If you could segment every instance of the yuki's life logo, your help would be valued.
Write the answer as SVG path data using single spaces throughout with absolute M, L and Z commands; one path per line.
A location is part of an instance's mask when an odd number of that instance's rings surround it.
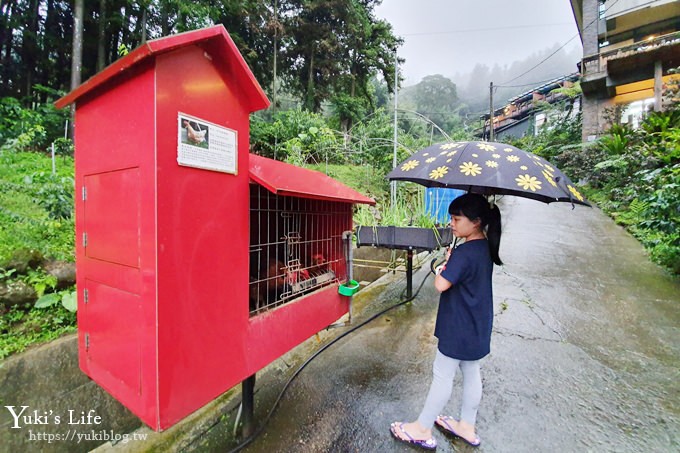
M 19 429 L 26 425 L 38 425 L 61 424 L 62 416 L 54 414 L 53 410 L 45 411 L 33 410 L 28 412 L 29 406 L 21 406 L 20 409 L 15 406 L 5 406 L 13 420 L 12 429 Z M 100 424 L 102 420 L 100 416 L 96 415 L 95 410 L 92 409 L 87 412 L 81 411 L 78 415 L 75 410 L 69 409 L 68 412 L 67 423 L 70 425 L 83 425 Z

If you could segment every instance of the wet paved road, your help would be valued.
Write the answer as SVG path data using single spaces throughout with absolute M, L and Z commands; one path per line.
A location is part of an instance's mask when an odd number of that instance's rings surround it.
M 560 204 L 546 205 L 533 201 L 506 197 L 501 203 L 505 228 L 500 255 L 506 264 L 494 273 L 495 321 L 491 354 L 482 363 L 485 392 L 478 415 L 478 432 L 483 442 L 479 452 L 680 452 L 680 285 L 647 260 L 640 245 L 598 210 Z M 384 315 L 335 344 L 313 361 L 292 384 L 263 434 L 243 451 L 252 452 L 393 452 L 414 450 L 393 440 L 388 430 L 390 421 L 415 419 L 427 391 L 436 342 L 432 336 L 437 300 L 430 276 L 415 300 Z M 398 301 L 405 284 L 399 276 L 368 289 L 358 299 L 373 313 Z M 451 440 L 436 432 L 440 452 L 473 451 L 460 441 Z M 459 377 L 448 411 L 455 413 L 460 392 Z M 261 391 L 258 403 L 262 412 L 271 401 Z M 427 275 L 424 267 L 414 277 L 415 287 Z

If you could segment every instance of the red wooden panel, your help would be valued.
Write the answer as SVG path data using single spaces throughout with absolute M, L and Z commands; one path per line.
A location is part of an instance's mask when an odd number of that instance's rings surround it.
M 81 307 L 84 326 L 81 330 L 81 334 L 84 338 L 87 367 L 96 374 L 98 382 L 118 398 L 123 398 L 129 406 L 135 407 L 139 405 L 139 396 L 142 392 L 141 371 L 141 354 L 140 329 L 141 301 L 138 295 L 107 286 L 91 280 L 86 280 L 84 290 L 88 291 L 87 302 Z
M 84 234 L 86 234 L 85 253 L 87 257 L 137 268 L 140 264 L 140 228 L 141 188 L 139 167 L 86 176 L 84 183 L 86 194 L 84 205 L 85 219 Z
M 161 428 L 166 428 L 223 393 L 242 379 L 244 370 L 242 345 L 247 342 L 245 325 L 248 319 L 248 256 L 249 234 L 248 209 L 248 114 L 241 101 L 243 94 L 231 78 L 226 80 L 202 48 L 190 46 L 157 58 L 157 144 L 158 300 L 158 341 L 159 403 Z M 177 120 L 178 112 L 238 131 L 237 155 L 239 171 L 237 175 L 177 165 Z
M 155 149 L 154 111 L 155 81 L 153 60 L 149 60 L 127 72 L 114 83 L 77 102 L 75 134 L 76 200 L 76 275 L 78 291 L 79 365 L 84 372 L 154 429 L 158 429 L 157 378 L 156 359 L 157 353 L 156 328 L 157 324 L 156 301 Z M 140 337 L 142 394 L 119 382 L 117 356 L 113 360 L 93 362 L 86 351 L 84 332 L 100 328 L 89 324 L 93 321 L 85 315 L 84 291 L 90 280 L 121 292 L 138 295 L 140 308 L 136 315 L 128 315 L 127 322 L 133 324 Z M 132 225 L 126 230 L 133 248 L 139 248 L 138 265 L 132 253 L 125 258 L 105 256 L 119 252 L 95 253 L 127 264 L 121 264 L 88 256 L 82 240 L 83 234 L 87 231 L 86 208 L 92 206 L 93 196 L 103 219 L 111 215 L 111 211 L 118 211 L 118 215 L 134 219 L 136 215 L 120 214 L 119 204 L 124 210 L 134 206 L 129 195 L 111 192 L 104 195 L 110 199 L 97 201 L 99 191 L 89 188 L 89 201 L 84 201 L 81 194 L 91 176 L 98 175 L 105 179 L 119 179 L 115 184 L 103 184 L 107 187 L 124 184 L 120 170 L 128 173 L 126 177 L 138 171 L 140 187 L 130 189 L 140 200 L 138 246 L 135 239 Z M 107 220 L 99 221 L 103 225 L 113 225 L 104 238 L 90 228 L 89 244 L 95 241 L 95 250 L 101 241 L 118 240 L 114 217 L 112 222 Z M 101 341 L 114 338 L 107 335 Z
M 258 371 L 290 350 L 339 319 L 349 311 L 349 299 L 338 294 L 337 284 L 310 294 L 290 303 L 279 307 L 273 310 L 251 318 L 248 328 L 248 342 L 242 346 L 246 348 L 248 361 L 247 368 L 243 374 L 244 378 Z

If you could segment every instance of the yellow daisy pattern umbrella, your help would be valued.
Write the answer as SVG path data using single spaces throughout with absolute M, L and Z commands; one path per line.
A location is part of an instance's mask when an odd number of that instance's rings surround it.
M 554 202 L 568 202 L 590 206 L 573 182 L 553 165 L 543 158 L 510 145 L 493 142 L 465 141 L 439 144 L 428 147 L 415 153 L 391 171 L 387 176 L 390 180 L 410 181 L 429 187 L 443 187 L 461 189 L 469 192 L 487 195 L 513 195 L 533 199 L 547 203 Z

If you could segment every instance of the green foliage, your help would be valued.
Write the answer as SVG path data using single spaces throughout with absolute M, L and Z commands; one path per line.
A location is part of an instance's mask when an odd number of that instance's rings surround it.
M 331 99 L 331 103 L 334 113 L 338 120 L 341 126 L 347 126 L 361 120 L 366 115 L 367 109 L 367 103 L 365 99 L 351 96 L 347 94 L 341 93 L 336 95 Z
M 394 134 L 392 117 L 385 109 L 379 109 L 364 118 L 360 122 L 356 122 L 347 134 L 349 147 L 352 151 L 349 155 L 350 162 L 356 165 L 365 165 L 378 170 L 385 174 L 392 168 L 394 142 L 393 141 Z M 384 189 L 387 187 L 387 181 L 385 181 Z M 402 132 L 400 139 L 404 136 Z
M 9 280 L 15 273 L 16 275 L 16 269 L 8 269 L 0 268 L 0 281 L 1 281 Z
M 634 133 L 635 132 L 626 125 L 615 124 L 609 129 L 608 133 L 600 138 L 600 145 L 607 154 L 611 156 L 618 156 L 622 154 L 626 151 L 629 144 Z
M 37 309 L 41 309 L 51 307 L 61 303 L 62 306 L 70 312 L 77 312 L 77 294 L 75 290 L 68 290 L 45 294 L 39 297 L 34 306 Z
M 665 164 L 670 164 L 680 161 L 680 109 L 661 112 L 652 112 L 642 124 L 640 133 L 642 138 L 644 154 L 659 160 Z
M 38 104 L 33 108 L 24 108 L 20 100 L 10 97 L 0 98 L 0 151 L 7 151 L 14 152 L 30 150 L 47 150 L 52 142 L 64 134 L 64 126 L 69 117 L 69 110 L 57 110 L 51 102 Z M 54 90 L 36 85 L 33 90 L 44 92 L 51 97 L 56 97 L 58 93 Z
M 14 307 L 0 317 L 0 359 L 20 351 L 33 344 L 52 340 L 67 332 L 75 331 L 75 293 L 71 290 L 54 292 L 57 284 L 56 278 L 39 269 L 30 267 L 21 275 L 7 264 L 17 261 L 17 256 L 26 255 L 24 260 L 36 256 L 72 262 L 74 255 L 73 187 L 73 160 L 69 155 L 55 159 L 56 173 L 52 173 L 52 159 L 40 153 L 6 149 L 0 152 L 0 267 L 0 280 L 7 281 L 19 279 L 32 287 L 39 297 L 36 307 L 27 312 L 18 307 Z M 20 252 L 33 250 L 38 252 Z
M 425 188 L 413 183 L 404 183 L 399 185 L 399 189 L 396 198 L 396 202 L 394 206 L 391 205 L 391 201 L 387 199 L 387 195 L 374 206 L 360 205 L 356 207 L 354 219 L 355 224 L 365 226 L 412 226 L 426 228 L 432 228 L 437 226 L 434 218 L 427 214 L 427 207 L 425 204 Z
M 323 117 L 319 114 L 307 112 L 299 109 L 276 112 L 271 122 L 254 115 L 251 122 L 251 145 L 254 151 L 264 156 L 300 165 L 323 162 L 329 159 L 337 163 L 337 157 L 334 151 L 338 144 L 335 133 L 328 127 Z
M 53 290 L 57 284 L 57 278 L 42 271 L 33 269 L 29 269 L 27 274 L 21 277 L 23 281 L 35 289 L 38 298 L 43 298 L 47 289 Z
M 0 157 L 0 267 L 9 261 L 15 250 L 26 249 L 40 250 L 46 258 L 68 261 L 73 261 L 74 245 L 74 222 L 72 214 L 73 180 L 73 160 L 69 157 L 56 159 L 56 175 L 51 174 L 51 158 L 38 153 L 16 152 L 1 152 Z
M 389 86 L 393 86 L 394 68 L 394 52 L 401 42 L 393 33 L 389 23 L 374 16 L 373 11 L 379 2 L 369 1 L 342 0 L 338 1 L 288 2 L 289 14 L 279 17 L 286 30 L 282 51 L 282 66 L 286 71 L 286 87 L 301 100 L 306 110 L 318 112 L 325 102 L 342 93 L 348 93 L 351 97 L 364 98 L 367 104 L 373 104 L 370 88 L 371 80 L 379 73 Z
M 12 308 L 0 318 L 0 360 L 12 354 L 21 352 L 31 345 L 50 341 L 68 333 L 76 331 L 76 316 L 74 312 L 68 310 L 61 304 L 55 304 L 45 308 L 34 308 L 27 312 L 16 307 Z
M 65 138 L 60 137 L 55 139 L 53 143 L 55 151 L 55 155 L 60 156 L 68 156 L 73 157 L 74 153 L 74 148 L 72 140 Z
M 33 190 L 34 196 L 34 200 L 45 209 L 51 219 L 67 219 L 71 218 L 73 209 L 73 199 L 74 181 L 72 177 L 68 176 L 60 177 L 54 174 L 41 171 L 27 176 L 24 179 L 25 186 Z
M 418 112 L 428 117 L 440 127 L 445 127 L 450 117 L 454 116 L 460 118 L 456 110 L 460 101 L 458 100 L 456 85 L 449 79 L 439 74 L 424 77 L 415 87 L 415 100 Z
M 670 234 L 666 234 L 651 232 L 645 239 L 645 243 L 648 247 L 652 260 L 667 268 L 676 275 L 680 275 L 680 236 L 678 233 Z

